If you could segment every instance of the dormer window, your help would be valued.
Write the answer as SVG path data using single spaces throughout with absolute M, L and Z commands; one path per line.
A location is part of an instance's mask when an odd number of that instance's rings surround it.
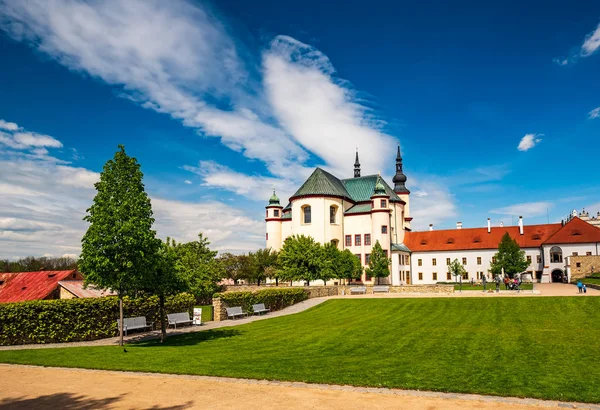
M 455 241 L 454 238 L 448 238 L 447 240 L 447 244 L 454 244 Z
M 423 245 L 427 245 L 427 240 L 426 239 L 422 239 L 420 244 Z
M 532 234 L 532 239 L 535 240 L 540 240 L 541 238 L 542 237 L 538 234 L 534 234 L 533 236 Z
M 473 240 L 474 243 L 479 243 L 481 242 L 481 238 L 477 236 L 477 238 L 476 236 Z
M 578 231 L 573 231 L 572 236 L 579 236 L 582 234 Z

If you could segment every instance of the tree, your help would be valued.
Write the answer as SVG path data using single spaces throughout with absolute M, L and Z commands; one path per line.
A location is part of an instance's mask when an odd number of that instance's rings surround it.
M 90 225 L 82 239 L 82 250 L 78 267 L 85 273 L 85 284 L 93 284 L 100 288 L 108 288 L 117 292 L 119 300 L 120 344 L 123 345 L 123 296 L 142 288 L 144 275 L 151 274 L 156 267 L 157 254 L 160 247 L 160 240 L 156 238 L 155 231 L 151 229 L 154 222 L 150 200 L 144 189 L 142 172 L 136 159 L 127 155 L 124 146 L 120 145 L 112 160 L 107 161 L 100 175 L 100 180 L 94 184 L 97 192 L 92 204 L 84 218 Z
M 257 282 L 258 285 L 268 277 L 273 277 L 278 257 L 278 253 L 270 248 L 266 248 L 264 249 L 260 249 L 253 253 L 249 254 L 252 263 L 251 274 L 251 279 Z
M 279 264 L 280 268 L 278 272 L 280 279 L 292 281 L 297 280 L 303 280 L 310 284 L 310 281 L 315 280 L 320 278 L 321 264 L 321 248 L 319 243 L 315 242 L 312 237 L 303 235 L 294 235 L 285 239 L 282 249 L 279 254 Z
M 507 232 L 503 236 L 499 245 L 498 250 L 492 261 L 490 270 L 493 275 L 501 275 L 503 268 L 505 274 L 512 278 L 514 275 L 525 271 L 529 264 L 526 259 L 525 252 L 521 250 L 518 244 Z
M 218 259 L 224 271 L 224 277 L 233 281 L 236 286 L 239 280 L 252 278 L 252 257 L 243 254 L 239 255 L 235 255 L 230 253 L 223 253 Z
M 175 242 L 168 238 L 166 242 L 162 242 L 157 255 L 156 264 L 156 268 L 144 276 L 144 289 L 159 297 L 159 312 L 161 327 L 161 335 L 160 339 L 161 343 L 165 340 L 167 335 L 166 331 L 167 325 L 165 307 L 165 297 L 183 291 L 188 290 L 186 285 L 177 271 L 177 248 Z
M 185 243 L 176 243 L 172 240 L 170 245 L 174 248 L 176 259 L 175 266 L 179 277 L 183 282 L 186 289 L 196 297 L 197 301 L 210 299 L 219 289 L 219 283 L 225 274 L 222 264 L 216 259 L 217 251 L 210 250 L 209 246 L 210 242 L 204 237 L 202 233 L 198 233 L 198 240 Z
M 454 259 L 456 260 L 452 261 L 448 268 L 450 273 L 454 276 L 455 276 L 455 280 L 456 282 L 456 277 L 460 277 L 460 291 L 462 291 L 462 277 L 466 274 L 466 270 L 462 264 L 460 263 L 458 259 Z
M 342 279 L 358 279 L 361 277 L 363 269 L 360 260 L 348 249 L 343 250 L 345 251 L 340 252 L 338 260 L 337 278 Z
M 387 256 L 385 252 L 377 240 L 375 244 L 372 248 L 370 260 L 368 266 L 366 270 L 367 275 L 377 278 L 377 284 L 379 284 L 379 278 L 384 277 L 388 277 L 390 274 L 389 268 L 391 261 Z
M 335 244 L 327 243 L 321 247 L 321 267 L 319 277 L 324 283 L 325 286 L 328 279 L 339 277 L 338 268 L 339 270 L 339 261 L 341 253 Z

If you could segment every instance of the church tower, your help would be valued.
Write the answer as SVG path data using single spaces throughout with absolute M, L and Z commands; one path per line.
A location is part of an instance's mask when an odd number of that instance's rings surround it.
M 354 178 L 359 178 L 361 175 L 359 159 L 358 153 L 358 149 L 357 148 L 356 155 L 354 166 Z
M 372 245 L 374 245 L 377 240 L 383 249 L 390 255 L 391 234 L 390 217 L 390 197 L 387 193 L 379 175 L 378 175 L 373 194 L 370 198 L 372 202 L 371 219 Z
M 405 185 L 407 178 L 403 171 L 403 162 L 401 154 L 400 145 L 398 145 L 396 161 L 396 172 L 392 180 L 394 184 L 394 191 L 400 198 L 405 203 L 401 210 L 401 217 L 400 219 L 402 227 L 407 230 L 410 230 L 410 222 L 412 221 L 412 217 L 410 217 L 409 198 L 410 192 Z M 403 239 L 403 233 L 402 238 L 398 237 L 398 239 Z M 401 235 L 399 231 L 397 235 Z
M 269 205 L 266 206 L 266 247 L 278 251 L 282 245 L 282 211 L 283 207 L 280 205 L 280 201 L 274 190 L 272 195 L 269 200 Z

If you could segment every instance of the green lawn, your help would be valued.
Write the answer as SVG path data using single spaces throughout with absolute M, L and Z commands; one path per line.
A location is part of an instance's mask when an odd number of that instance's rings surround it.
M 465 282 L 462 286 L 462 290 L 476 290 L 483 291 L 483 286 L 475 285 L 471 287 L 470 282 Z M 522 290 L 533 290 L 533 284 L 529 283 L 524 283 L 520 286 Z M 489 290 L 491 289 L 495 290 L 495 283 L 489 281 L 485 289 Z M 454 287 L 456 292 L 460 289 L 460 285 L 455 283 Z M 501 290 L 506 290 L 504 283 L 502 283 L 500 287 Z
M 600 285 L 600 277 L 590 277 L 582 279 L 581 278 L 582 283 L 598 285 Z
M 600 402 L 600 366 L 598 361 L 600 333 L 600 297 L 523 297 L 518 298 L 443 298 L 330 300 L 303 313 L 260 321 L 244 325 L 172 337 L 163 345 L 154 341 L 127 346 L 127 354 L 119 346 L 0 351 L 0 362 L 90 368 L 253 378 L 474 393 L 591 402 Z

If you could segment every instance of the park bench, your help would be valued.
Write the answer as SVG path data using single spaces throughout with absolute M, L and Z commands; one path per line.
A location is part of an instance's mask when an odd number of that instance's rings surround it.
M 236 307 L 226 308 L 228 318 L 234 319 L 237 317 L 241 317 L 248 316 L 248 314 L 247 313 L 242 311 L 242 308 L 243 307 L 240 306 Z
M 192 324 L 192 320 L 189 315 L 189 312 L 180 312 L 182 313 L 177 313 L 167 314 L 168 322 L 168 326 L 169 326 L 173 325 L 176 330 L 178 324 Z
M 350 293 L 353 294 L 360 294 L 358 293 L 366 294 L 366 287 L 364 286 L 356 286 L 358 287 L 353 287 L 350 289 Z
M 390 287 L 388 286 L 373 286 L 373 293 L 389 293 L 390 289 Z
M 148 328 L 152 329 L 154 324 L 147 322 L 145 317 L 142 316 L 140 317 L 123 318 L 123 331 L 126 336 L 127 332 L 131 330 L 144 329 Z M 117 320 L 118 327 L 120 331 L 120 322 L 121 321 Z
M 253 306 L 253 310 L 254 314 L 258 314 L 267 313 L 271 310 L 267 308 L 266 308 L 263 302 L 259 304 L 254 304 Z

